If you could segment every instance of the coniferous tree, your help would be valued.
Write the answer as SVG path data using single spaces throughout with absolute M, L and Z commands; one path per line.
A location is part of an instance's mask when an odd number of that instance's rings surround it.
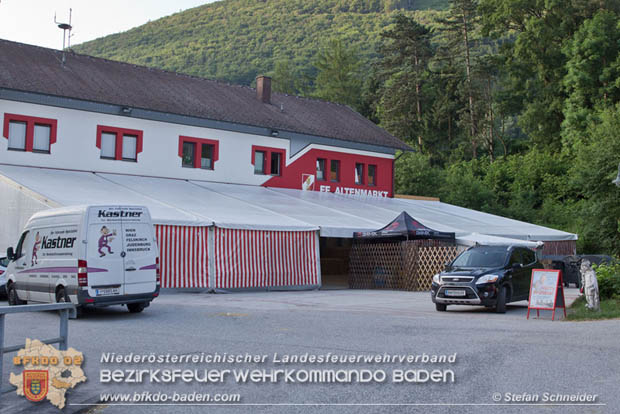
M 607 10 L 600 10 L 592 18 L 585 21 L 564 48 L 564 52 L 568 59 L 566 66 L 567 70 L 564 83 L 568 96 L 564 108 L 565 119 L 562 126 L 564 137 L 572 144 L 584 138 L 588 127 L 597 117 L 599 111 L 613 106 L 620 101 L 620 49 L 620 27 L 617 14 Z
M 474 70 L 473 66 L 474 60 L 474 37 L 479 21 L 477 0 L 452 0 L 450 6 L 448 17 L 441 20 L 442 28 L 446 33 L 447 39 L 443 46 L 443 53 L 454 56 L 462 66 L 464 73 L 463 93 L 467 101 L 466 117 L 461 119 L 461 124 L 467 126 L 472 158 L 476 158 L 479 142 L 479 118 L 477 112 L 477 95 L 478 90 L 474 80 Z
M 359 73 L 360 67 L 360 62 L 356 50 L 347 47 L 341 39 L 332 39 L 325 44 L 318 54 L 314 65 L 317 70 L 314 95 L 319 98 L 330 101 L 345 104 L 358 109 L 361 97 L 361 88 L 362 84 Z
M 397 15 L 394 27 L 381 35 L 387 41 L 382 50 L 384 57 L 380 65 L 385 84 L 382 89 L 380 106 L 382 114 L 382 124 L 397 135 L 406 138 L 416 137 L 418 148 L 423 151 L 425 130 L 423 119 L 424 106 L 431 103 L 428 94 L 422 86 L 429 79 L 428 64 L 433 53 L 430 41 L 430 34 L 429 30 L 412 19 L 402 15 Z

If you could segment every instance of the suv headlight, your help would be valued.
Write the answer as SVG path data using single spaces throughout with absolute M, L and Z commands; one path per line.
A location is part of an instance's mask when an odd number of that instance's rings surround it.
M 499 278 L 499 275 L 491 274 L 487 275 L 484 275 L 479 278 L 476 282 L 476 284 L 483 284 L 492 283 L 496 282 Z
M 432 280 L 433 282 L 433 283 L 437 284 L 441 284 L 440 278 L 440 274 L 435 274 L 437 275 L 434 275 Z

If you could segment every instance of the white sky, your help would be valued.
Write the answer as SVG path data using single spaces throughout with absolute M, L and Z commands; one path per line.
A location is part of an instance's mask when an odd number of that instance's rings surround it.
M 143 24 L 150 20 L 154 20 L 180 11 L 215 1 L 213 0 L 0 0 L 0 38 L 30 44 L 58 49 L 62 48 L 62 31 L 54 23 L 54 16 L 55 12 L 59 22 L 69 22 L 69 9 L 72 8 L 72 33 L 71 44 L 73 45 L 107 35 L 124 31 Z

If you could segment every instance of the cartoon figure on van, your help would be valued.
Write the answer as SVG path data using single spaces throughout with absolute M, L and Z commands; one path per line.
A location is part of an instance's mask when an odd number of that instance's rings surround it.
M 35 238 L 35 242 L 33 245 L 31 261 L 31 266 L 33 266 L 38 263 L 38 261 L 37 252 L 41 243 L 40 235 L 37 231 Z
M 103 257 L 107 254 L 102 250 L 107 248 L 108 254 L 113 254 L 109 245 L 109 243 L 113 241 L 114 237 L 112 236 L 116 236 L 116 230 L 112 230 L 112 232 L 105 226 L 103 226 L 100 231 L 102 235 L 99 239 L 98 244 L 98 251 L 101 257 Z

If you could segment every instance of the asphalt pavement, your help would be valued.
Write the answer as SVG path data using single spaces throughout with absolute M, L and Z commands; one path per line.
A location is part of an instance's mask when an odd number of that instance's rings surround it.
M 232 413 L 258 412 L 263 413 L 496 413 L 615 413 L 620 408 L 620 320 L 588 322 L 551 321 L 550 311 L 526 320 L 527 303 L 510 304 L 506 314 L 496 314 L 480 307 L 453 306 L 446 312 L 436 312 L 427 292 L 407 292 L 352 290 L 317 291 L 215 294 L 163 292 L 142 314 L 129 314 L 124 307 L 112 307 L 87 312 L 82 318 L 70 321 L 69 344 L 85 355 L 84 369 L 88 380 L 67 393 L 67 406 L 62 412 L 123 413 L 213 412 Z M 183 369 L 218 372 L 225 370 L 286 370 L 327 372 L 368 371 L 375 375 L 386 374 L 386 380 L 374 379 L 368 382 L 310 382 L 296 376 L 294 384 L 283 377 L 271 383 L 269 375 L 254 383 L 235 381 L 232 374 L 223 382 L 153 383 L 147 378 L 141 382 L 101 383 L 105 370 L 130 370 Z M 25 338 L 44 338 L 58 336 L 58 317 L 53 313 L 7 315 L 5 345 L 23 342 Z M 213 363 L 105 363 L 101 356 L 109 353 L 120 355 L 240 355 L 265 356 L 265 362 Z M 169 400 L 166 404 L 101 402 L 102 393 L 158 396 L 238 394 L 241 400 L 235 403 L 180 405 Z M 55 413 L 60 412 L 48 402 L 32 403 L 10 391 L 0 398 L 0 414 L 24 412 Z M 283 363 L 281 358 L 302 355 L 395 358 L 393 362 Z M 544 397 L 579 395 L 596 395 L 594 403 L 586 402 L 582 405 L 555 405 Z M 422 382 L 423 373 L 438 371 L 448 382 Z M 399 371 L 408 371 L 418 382 L 394 382 Z M 19 372 L 5 356 L 3 384 L 8 384 L 8 372 Z M 452 356 L 456 362 L 425 362 L 425 356 Z M 397 361 L 400 356 L 418 358 L 418 362 Z M 569 289 L 566 296 L 570 300 L 577 296 L 575 289 Z M 280 363 L 273 362 L 277 352 Z M 539 401 L 518 401 L 535 398 Z

